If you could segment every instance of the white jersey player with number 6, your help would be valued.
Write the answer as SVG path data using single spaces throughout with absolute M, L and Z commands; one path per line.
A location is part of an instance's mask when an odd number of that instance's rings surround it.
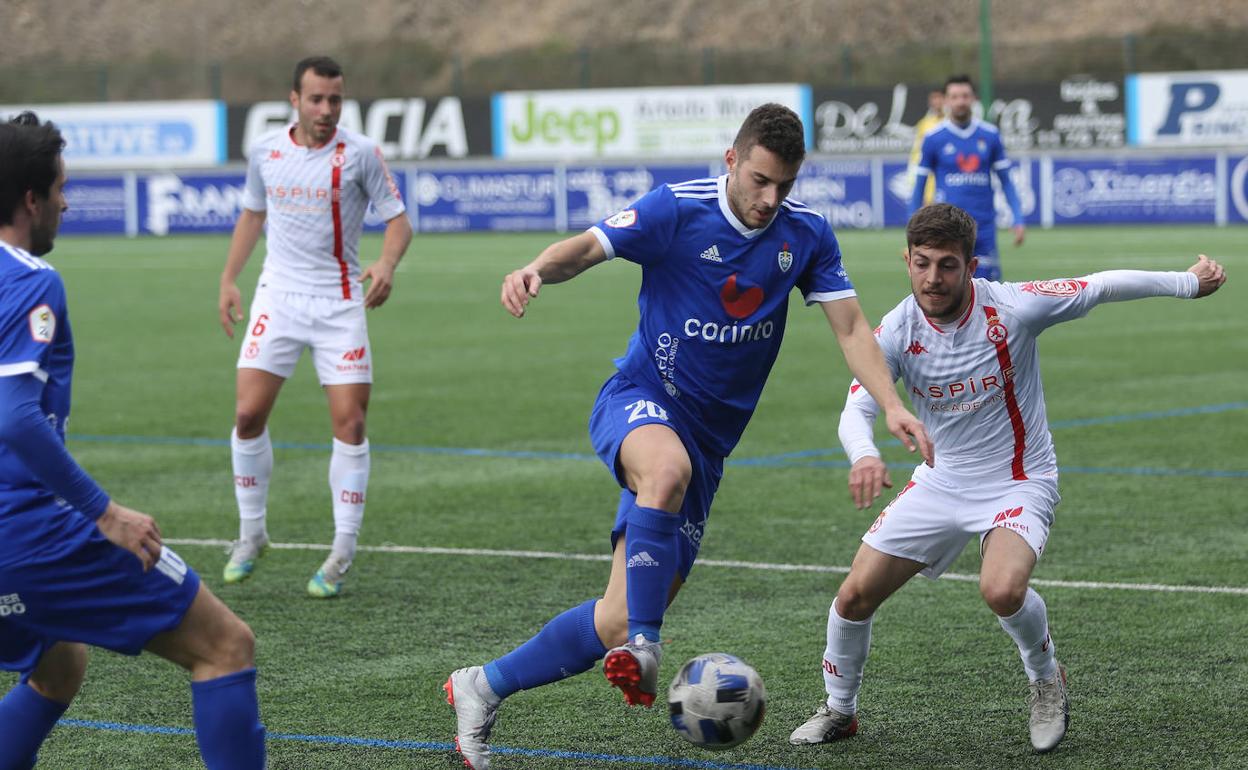
M 917 573 L 939 578 L 973 537 L 978 537 L 982 558 L 980 593 L 1018 647 L 1029 681 L 1030 739 L 1036 752 L 1051 751 L 1063 737 L 1069 720 L 1065 670 L 1055 659 L 1044 600 L 1029 585 L 1033 568 L 1043 552 L 1058 500 L 1058 470 L 1046 413 L 1035 338 L 1049 326 L 1083 317 L 1099 303 L 1154 297 L 1198 298 L 1212 294 L 1226 279 L 1221 266 L 1203 256 L 1186 272 L 1108 271 L 1077 278 L 1004 284 L 974 277 L 976 223 L 966 212 L 947 203 L 922 207 L 908 222 L 906 260 L 913 293 L 886 315 L 875 333 L 894 379 L 900 378 L 940 457 L 935 467 L 921 466 L 871 526 L 830 609 L 822 668 L 828 699 L 789 738 L 794 745 L 824 743 L 851 736 L 857 731 L 857 698 L 870 642 L 872 616 L 881 603 Z M 852 464 L 848 483 L 856 506 L 866 508 L 892 482 L 872 438 L 872 425 L 879 410 L 871 396 L 854 381 L 841 418 L 839 435 Z
M 234 545 L 223 575 L 227 584 L 246 580 L 268 543 L 265 515 L 273 458 L 267 422 L 283 382 L 292 374 L 304 349 L 309 348 L 329 405 L 334 434 L 329 473 L 335 529 L 331 554 L 307 585 L 308 594 L 321 598 L 337 596 L 353 559 L 364 510 L 370 463 L 364 422 L 372 383 L 372 359 L 364 310 L 381 306 L 389 296 L 396 267 L 413 235 L 399 191 L 377 147 L 370 139 L 337 126 L 343 100 L 343 75 L 339 65 L 327 57 L 311 57 L 296 64 L 290 100 L 299 117 L 295 124 L 262 137 L 251 147 L 242 211 L 235 229 L 221 283 L 218 313 L 228 336 L 240 319 L 241 295 L 235 283 L 268 220 L 267 251 L 238 360 L 236 421 L 231 440 L 236 495 L 240 514 L 240 538 Z M 370 203 L 387 223 L 380 258 L 361 273 L 358 252 L 364 217 Z

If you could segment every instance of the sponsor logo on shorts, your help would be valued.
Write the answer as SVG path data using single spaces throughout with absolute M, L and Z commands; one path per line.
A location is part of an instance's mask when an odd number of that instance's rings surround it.
M 185 579 L 189 569 L 185 562 L 173 551 L 167 546 L 163 546 L 158 560 L 155 565 L 156 569 L 178 585 L 182 585 Z
M 703 533 L 703 529 L 691 522 L 687 521 L 681 526 L 681 531 L 690 541 L 696 549 L 700 547 L 700 541 Z
M 366 347 L 361 347 L 355 349 L 349 350 L 342 355 L 342 360 L 347 361 L 359 361 L 364 360 L 366 353 Z
M 26 606 L 22 601 L 18 593 L 0 596 L 0 618 L 16 615 L 25 614 L 26 610 Z
M 341 361 L 346 363 L 340 363 L 335 366 L 338 372 L 366 372 L 370 370 L 369 364 L 365 362 L 367 358 L 367 350 L 365 346 L 348 350 L 342 356 Z
M 629 558 L 627 562 L 627 568 L 642 567 L 651 567 L 660 566 L 660 563 L 646 551 L 640 551 Z
M 1018 532 L 1026 533 L 1030 531 L 1027 525 L 1013 520 L 1022 515 L 1024 507 L 1023 506 L 1007 509 L 996 514 L 992 523 L 992 527 L 1003 527 Z

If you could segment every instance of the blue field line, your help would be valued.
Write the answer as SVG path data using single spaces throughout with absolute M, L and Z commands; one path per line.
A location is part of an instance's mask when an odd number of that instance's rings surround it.
M 660 756 L 637 756 L 539 749 L 532 749 L 492 746 L 491 753 L 557 759 L 652 765 L 709 770 L 804 770 L 799 768 L 738 763 L 724 763 L 705 760 L 685 759 Z M 344 736 L 306 735 L 269 732 L 267 741 L 285 741 L 305 743 L 418 751 L 455 751 L 452 743 L 361 738 Z M 58 722 L 62 726 L 129 733 L 189 736 L 194 735 L 194 729 L 63 718 Z

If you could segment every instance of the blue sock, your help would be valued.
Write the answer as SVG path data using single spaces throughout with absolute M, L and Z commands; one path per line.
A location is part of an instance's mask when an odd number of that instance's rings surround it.
M 598 600 L 592 599 L 553 618 L 532 638 L 511 652 L 485 665 L 484 670 L 491 689 L 502 699 L 519 690 L 529 689 L 581 673 L 591 668 L 607 651 L 599 639 L 594 626 L 594 608 Z
M 34 767 L 37 750 L 68 706 L 44 697 L 27 684 L 19 682 L 0 702 L 0 770 L 27 770 Z
M 628 566 L 626 572 L 627 586 L 628 634 L 630 640 L 640 633 L 651 641 L 660 641 L 659 632 L 667 604 L 670 588 L 677 573 L 678 539 L 682 516 L 657 509 L 634 505 L 627 514 L 624 538 Z
M 265 766 L 265 731 L 259 720 L 259 711 L 256 690 L 256 670 L 251 668 L 214 679 L 191 683 L 194 722 L 201 755 L 208 770 L 262 770 Z

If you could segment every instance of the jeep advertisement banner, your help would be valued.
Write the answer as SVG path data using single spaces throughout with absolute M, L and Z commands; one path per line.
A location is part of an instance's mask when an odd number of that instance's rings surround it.
M 1125 142 L 1125 122 L 1122 88 L 1118 82 L 1083 78 L 1069 78 L 1056 83 L 1032 84 L 1000 84 L 986 119 L 1000 128 L 1007 151 L 1122 147 Z M 883 154 L 909 154 L 914 142 L 914 127 L 927 111 L 927 96 L 932 87 L 902 83 L 889 88 L 817 89 L 814 93 L 814 152 L 824 153 Z M 976 115 L 983 118 L 982 108 L 976 104 Z
M 810 86 L 789 83 L 749 85 L 507 92 L 494 94 L 492 110 L 494 155 L 499 158 L 523 160 L 561 160 L 615 158 L 719 158 L 731 144 L 743 120 L 754 107 L 773 101 L 792 108 L 802 119 L 807 132 L 807 147 L 811 146 Z
M 368 136 L 380 146 L 387 160 L 402 161 L 441 157 L 457 158 L 491 155 L 489 101 L 486 97 L 468 98 L 447 96 L 439 98 L 390 98 L 371 101 L 345 100 L 339 125 Z M 244 160 L 255 139 L 271 130 L 294 123 L 295 116 L 288 101 L 276 100 L 240 105 L 229 105 L 227 113 L 229 159 Z

